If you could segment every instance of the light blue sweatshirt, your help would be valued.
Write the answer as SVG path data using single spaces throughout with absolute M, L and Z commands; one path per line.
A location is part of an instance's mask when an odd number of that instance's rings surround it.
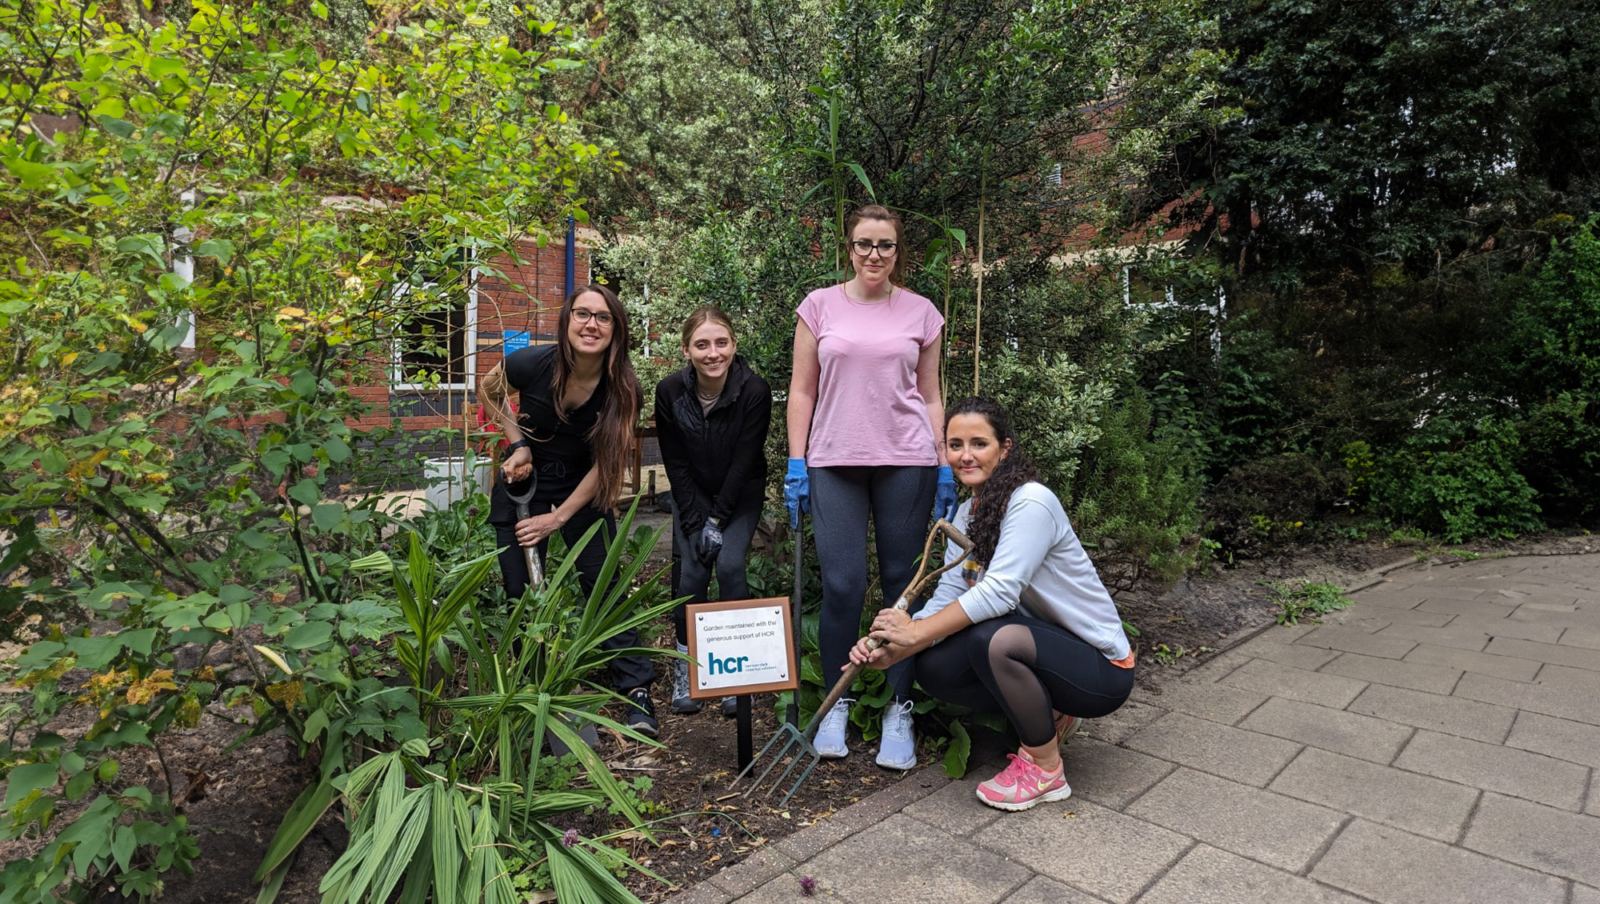
M 1014 490 L 1004 517 L 997 546 L 988 567 L 980 570 L 972 560 L 943 574 L 929 602 L 913 619 L 925 619 L 955 601 L 973 623 L 1006 615 L 1020 608 L 1026 615 L 1061 626 L 1103 652 L 1111 660 L 1125 659 L 1131 650 L 1116 607 L 1074 531 L 1058 498 L 1044 485 L 1031 481 Z M 972 503 L 970 499 L 959 508 L 953 525 L 966 533 Z M 960 546 L 948 541 L 944 560 L 947 564 L 963 556 Z M 975 574 L 975 583 L 969 583 L 969 576 Z

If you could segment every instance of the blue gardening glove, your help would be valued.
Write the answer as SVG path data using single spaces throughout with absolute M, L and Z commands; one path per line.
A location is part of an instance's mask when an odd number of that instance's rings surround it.
M 799 515 L 804 512 L 809 512 L 810 495 L 809 486 L 809 475 L 804 458 L 789 458 L 787 472 L 784 481 L 784 492 L 785 506 L 789 512 L 791 529 L 799 529 Z
M 708 518 L 705 522 L 696 541 L 696 554 L 700 561 L 709 567 L 714 564 L 723 545 L 723 533 L 716 521 Z
M 958 505 L 956 484 L 951 466 L 939 466 L 933 511 L 935 518 L 953 522 L 955 517 Z

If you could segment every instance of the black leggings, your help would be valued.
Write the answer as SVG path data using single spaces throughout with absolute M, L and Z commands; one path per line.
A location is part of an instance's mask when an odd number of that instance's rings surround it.
M 1131 693 L 1135 671 L 1113 665 L 1104 654 L 1065 628 L 1014 612 L 1004 617 L 986 620 L 962 630 L 914 657 L 917 682 L 928 692 L 939 699 L 986 711 L 1000 710 L 1008 717 L 1024 746 L 1037 747 L 1050 743 L 1056 732 L 1052 710 L 1083 718 L 1098 718 L 1119 709 Z
M 560 533 L 570 549 L 597 520 L 605 525 L 577 555 L 574 567 L 578 574 L 580 587 L 586 596 L 593 591 L 607 555 L 609 545 L 616 532 L 615 517 L 585 505 L 561 528 Z M 515 534 L 515 523 L 493 523 L 497 543 L 501 548 L 498 558 L 509 604 L 515 605 L 527 588 L 529 577 L 524 554 Z M 611 660 L 610 667 L 613 686 L 621 692 L 650 685 L 654 677 L 652 661 L 646 656 L 625 656 Z M 640 646 L 638 629 L 630 629 L 601 640 L 600 647 L 607 650 Z M 534 501 L 529 507 L 532 516 L 547 514 L 554 506 L 549 502 Z M 549 539 L 537 545 L 539 561 L 544 563 Z

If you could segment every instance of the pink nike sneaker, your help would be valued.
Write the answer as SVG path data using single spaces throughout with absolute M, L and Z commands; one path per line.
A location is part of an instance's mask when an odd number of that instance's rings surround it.
M 1071 789 L 1064 777 L 1064 766 L 1058 766 L 1055 771 L 1047 773 L 1025 755 L 1009 754 L 1010 764 L 993 778 L 978 784 L 975 794 L 982 803 L 995 808 L 1013 812 L 1026 810 L 1043 801 L 1063 800 L 1071 796 Z

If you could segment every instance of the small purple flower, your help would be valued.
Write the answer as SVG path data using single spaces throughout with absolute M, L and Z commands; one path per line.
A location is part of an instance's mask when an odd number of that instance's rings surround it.
M 349 653 L 352 658 L 357 657 L 361 654 L 361 646 L 352 643 L 349 647 Z
M 477 506 L 470 506 L 467 510 L 467 514 L 471 517 L 477 517 L 480 511 Z
M 800 877 L 799 882 L 802 896 L 809 897 L 814 895 L 816 890 L 816 881 L 811 875 L 805 875 Z
M 379 547 L 380 551 L 387 553 L 391 551 L 391 545 L 386 542 L 385 543 L 381 543 Z
M 579 838 L 578 830 L 569 828 L 564 833 L 562 839 L 563 846 L 570 848 L 576 845 Z

